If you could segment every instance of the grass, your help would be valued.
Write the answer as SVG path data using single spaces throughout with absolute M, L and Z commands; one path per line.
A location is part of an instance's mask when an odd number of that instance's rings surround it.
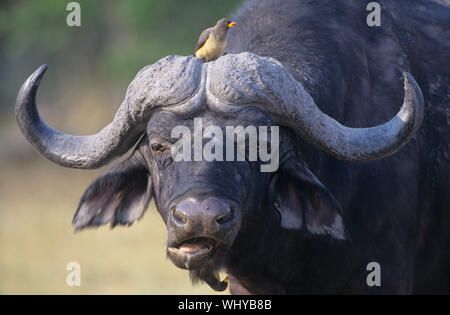
M 152 203 L 143 219 L 129 228 L 119 227 L 111 230 L 108 226 L 74 233 L 71 221 L 80 196 L 92 180 L 102 172 L 65 169 L 50 163 L 34 153 L 31 163 L 2 163 L 0 169 L 1 174 L 0 189 L 0 294 L 104 294 L 108 293 L 117 294 L 125 293 L 142 294 L 215 294 L 207 285 L 192 286 L 187 272 L 177 268 L 165 257 L 165 242 L 167 234 L 163 222 Z M 67 264 L 73 260 L 81 265 L 81 287 L 66 286 Z

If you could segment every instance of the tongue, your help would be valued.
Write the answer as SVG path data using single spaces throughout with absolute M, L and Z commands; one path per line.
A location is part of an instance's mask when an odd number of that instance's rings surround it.
M 206 249 L 210 246 L 210 242 L 206 241 L 199 240 L 197 239 L 198 240 L 189 241 L 182 244 L 179 248 L 182 252 L 188 253 L 192 253 Z
M 203 244 L 196 243 L 192 243 L 190 244 L 184 244 L 179 247 L 179 249 L 183 252 L 187 253 L 191 253 L 199 251 L 203 248 L 205 247 L 201 245 Z

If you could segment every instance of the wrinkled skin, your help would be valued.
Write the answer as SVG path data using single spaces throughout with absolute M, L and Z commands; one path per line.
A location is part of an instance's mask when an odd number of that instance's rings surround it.
M 217 277 L 210 275 L 223 266 L 226 254 L 240 229 L 241 219 L 246 220 L 246 216 L 250 215 L 259 208 L 261 200 L 257 197 L 263 192 L 251 187 L 258 187 L 260 183 L 268 183 L 268 174 L 259 172 L 259 163 L 206 161 L 192 162 L 173 162 L 170 150 L 171 146 L 170 135 L 173 127 L 177 125 L 188 126 L 193 131 L 193 119 L 183 120 L 170 113 L 161 113 L 154 116 L 149 122 L 148 139 L 151 148 L 160 145 L 164 146 L 163 152 L 151 149 L 150 168 L 154 185 L 155 199 L 158 209 L 168 228 L 168 248 L 176 247 L 186 240 L 201 236 L 209 237 L 213 236 L 217 241 L 211 253 L 207 256 L 190 263 L 190 266 L 185 266 L 185 257 L 180 258 L 168 251 L 169 258 L 179 267 L 191 269 L 191 277 L 195 279 L 199 278 L 208 282 L 214 289 L 218 285 L 214 283 Z M 170 209 L 183 200 L 191 198 L 204 199 L 209 197 L 216 197 L 227 204 L 233 207 L 234 211 L 230 229 L 224 228 L 220 231 L 211 231 L 203 225 L 195 226 L 188 230 L 170 223 Z M 262 124 L 270 122 L 270 118 L 260 113 L 261 119 L 253 118 L 246 111 L 238 116 L 234 122 L 238 124 Z M 205 123 L 209 122 L 219 126 L 232 125 L 233 121 L 225 119 L 218 119 L 211 115 L 204 115 Z
M 226 161 L 173 162 L 170 148 L 177 139 L 171 138 L 172 127 L 181 125 L 186 126 L 193 131 L 193 119 L 183 119 L 173 113 L 161 112 L 154 115 L 149 122 L 147 132 L 130 157 L 118 165 L 113 170 L 96 180 L 87 190 L 82 199 L 74 220 L 78 228 L 103 224 L 111 220 L 113 224 L 130 224 L 135 219 L 141 217 L 151 197 L 154 197 L 158 210 L 168 228 L 168 256 L 178 267 L 190 269 L 192 281 L 203 280 L 216 290 L 226 289 L 226 284 L 218 279 L 218 270 L 227 269 L 235 247 L 234 241 L 238 237 L 248 238 L 247 233 L 258 220 L 268 215 L 281 225 L 283 220 L 292 228 L 310 230 L 326 236 L 330 231 L 320 230 L 323 224 L 331 226 L 339 216 L 339 206 L 332 196 L 298 157 L 298 153 L 292 133 L 283 128 L 280 137 L 280 151 L 281 171 L 286 171 L 294 162 L 299 181 L 306 191 L 289 191 L 287 184 L 278 183 L 277 173 L 260 172 L 261 161 Z M 181 202 L 190 198 L 202 200 L 213 197 L 234 208 L 230 224 L 216 231 L 205 230 L 205 225 L 197 225 L 191 228 L 180 227 L 174 222 L 172 209 Z M 249 107 L 243 110 L 234 117 L 219 117 L 207 111 L 203 116 L 205 126 L 210 123 L 219 126 L 273 126 L 273 120 L 261 110 Z M 205 255 L 190 255 L 189 264 L 186 265 L 187 256 L 172 248 L 178 249 L 184 242 L 201 237 L 214 239 L 213 248 Z M 298 200 L 293 196 L 283 194 L 298 194 L 304 196 L 304 213 L 290 209 Z M 235 279 L 234 290 L 238 292 L 245 292 L 246 288 Z M 334 231 L 344 239 L 344 230 Z M 267 202 L 279 205 L 268 209 Z M 272 185 L 271 194 L 267 196 L 267 188 Z M 106 213 L 114 210 L 113 218 Z M 280 189 L 276 189 L 274 185 L 279 185 Z M 272 213 L 263 213 L 268 210 Z

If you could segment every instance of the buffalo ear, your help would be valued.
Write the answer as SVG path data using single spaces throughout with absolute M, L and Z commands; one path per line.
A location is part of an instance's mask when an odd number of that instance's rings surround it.
M 110 222 L 112 228 L 118 225 L 130 225 L 135 221 L 141 218 L 146 210 L 151 200 L 153 194 L 151 177 L 149 172 L 145 167 L 137 165 L 131 161 L 125 160 L 112 170 L 96 179 L 86 190 L 81 199 L 73 220 L 76 230 L 80 230 L 88 227 L 103 225 Z
M 288 229 L 306 230 L 309 233 L 317 235 L 327 235 L 340 240 L 348 239 L 342 219 L 340 206 L 336 199 L 309 169 L 304 161 L 297 157 L 291 157 L 282 164 L 272 183 L 273 200 L 276 208 L 280 215 L 282 227 Z

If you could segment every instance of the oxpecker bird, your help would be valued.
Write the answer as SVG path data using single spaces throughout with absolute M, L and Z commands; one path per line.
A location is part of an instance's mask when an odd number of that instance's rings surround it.
M 228 30 L 237 24 L 227 18 L 223 18 L 217 22 L 215 26 L 208 28 L 202 32 L 200 36 L 196 47 L 194 52 L 194 56 L 206 62 L 214 60 L 220 57 L 227 46 L 227 42 L 226 37 Z

